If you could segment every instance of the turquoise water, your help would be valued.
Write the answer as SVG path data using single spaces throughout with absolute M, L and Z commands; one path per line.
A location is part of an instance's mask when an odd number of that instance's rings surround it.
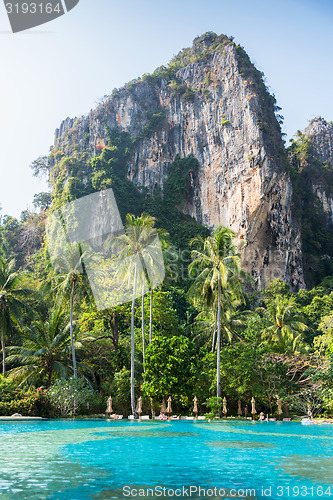
M 64 421 L 12 422 L 0 423 L 0 499 L 71 499 L 75 500 L 125 498 L 251 498 L 260 499 L 269 498 L 274 500 L 291 498 L 326 499 L 333 497 L 333 425 L 307 426 L 291 422 L 190 422 L 185 421 L 157 422 L 140 422 L 88 420 L 84 421 Z

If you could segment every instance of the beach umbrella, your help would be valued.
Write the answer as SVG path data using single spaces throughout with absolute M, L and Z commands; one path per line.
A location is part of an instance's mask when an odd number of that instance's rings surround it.
M 227 400 L 225 396 L 223 399 L 223 412 L 225 418 L 227 414 Z
M 255 418 L 255 414 L 257 413 L 256 410 L 255 404 L 256 402 L 254 397 L 252 397 L 251 404 L 252 404 L 252 408 L 251 412 L 253 417 L 253 421 Z
M 311 406 L 312 405 L 308 404 L 308 408 L 307 415 L 308 413 L 308 417 L 311 421 L 312 416 L 313 416 L 311 408 Z
M 239 398 L 238 403 L 238 416 L 240 417 L 242 414 L 242 410 L 241 401 Z
M 277 402 L 278 410 L 279 420 L 281 420 L 281 416 L 283 413 L 282 407 L 282 403 L 279 397 L 277 397 Z
M 194 403 L 193 412 L 195 415 L 196 418 L 198 414 L 198 408 L 197 404 L 198 400 L 196 396 L 195 396 L 193 400 Z
M 139 415 L 139 420 L 142 412 L 142 399 L 141 395 L 138 399 L 136 409 L 136 411 Z
M 247 418 L 248 410 L 248 406 L 246 403 L 244 413 L 245 414 L 245 418 Z
M 165 399 L 163 399 L 160 411 L 162 413 L 166 413 L 167 409 L 166 408 L 166 404 Z
M 111 414 L 113 413 L 112 404 L 112 400 L 111 395 L 107 400 L 107 404 L 106 413 L 110 415 Z
M 172 402 L 171 397 L 172 396 L 169 396 L 168 401 L 167 409 L 166 410 L 167 415 L 168 413 L 168 415 L 170 419 L 170 415 L 172 412 L 171 400 Z

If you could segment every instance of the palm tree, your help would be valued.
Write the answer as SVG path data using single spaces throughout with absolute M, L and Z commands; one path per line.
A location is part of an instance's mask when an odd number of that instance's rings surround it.
M 152 342 L 153 315 L 153 294 L 154 288 L 153 284 L 149 278 L 149 276 L 147 277 L 150 290 L 150 299 L 149 322 L 149 344 L 153 343 Z M 163 251 L 165 251 L 169 246 L 169 233 L 165 230 L 161 228 L 157 228 L 159 229 L 156 229 Z M 160 255 L 157 263 L 155 257 L 153 265 L 158 265 L 159 267 L 161 263 L 160 260 Z M 164 262 L 163 260 L 163 264 L 164 266 Z
M 294 352 L 300 347 L 302 346 L 302 334 L 307 331 L 309 331 L 309 327 L 302 322 L 302 317 L 296 312 L 293 304 L 283 302 L 282 297 L 278 297 L 269 305 L 271 306 L 267 308 L 266 313 L 269 324 L 262 333 L 262 337 L 270 346 L 275 347 L 284 351 L 290 350 Z
M 125 234 L 112 238 L 108 242 L 109 247 L 115 245 L 120 249 L 117 262 L 118 269 L 116 274 L 127 279 L 132 288 L 131 329 L 131 406 L 133 415 L 136 416 L 134 386 L 134 324 L 135 302 L 138 283 L 142 281 L 142 294 L 144 294 L 146 278 L 146 273 L 149 278 L 150 287 L 154 288 L 154 281 L 164 275 L 164 265 L 161 259 L 160 245 L 157 232 L 154 228 L 155 218 L 146 214 L 136 217 L 131 214 L 127 214 L 126 219 L 126 223 Z M 145 355 L 144 313 L 142 314 L 143 356 Z
M 46 320 L 40 318 L 34 321 L 31 326 L 24 329 L 21 335 L 22 339 L 22 345 L 8 348 L 10 355 L 7 360 L 17 366 L 9 371 L 9 377 L 22 383 L 27 383 L 36 385 L 43 384 L 50 388 L 53 375 L 66 378 L 73 368 L 71 368 L 70 328 L 62 304 L 58 304 L 56 308 L 48 312 L 48 316 Z
M 65 246 L 62 256 L 59 256 L 55 261 L 54 268 L 62 273 L 60 286 L 70 297 L 70 334 L 74 377 L 77 378 L 77 368 L 73 329 L 73 318 L 74 302 L 76 293 L 86 288 L 86 284 L 83 275 L 84 268 L 83 261 L 84 255 L 81 250 L 81 246 L 75 242 L 74 242 Z
M 234 242 L 236 235 L 231 229 L 223 227 L 217 227 L 209 237 L 204 240 L 200 237 L 193 240 L 191 243 L 199 248 L 191 252 L 192 261 L 189 266 L 190 276 L 195 276 L 194 282 L 190 289 L 190 295 L 201 293 L 202 297 L 206 297 L 210 304 L 213 300 L 214 295 L 217 302 L 217 397 L 221 397 L 220 378 L 220 360 L 221 338 L 221 310 L 222 294 L 232 289 L 237 290 L 241 290 L 240 281 L 242 270 L 240 264 L 240 256 L 237 252 L 236 246 Z
M 240 311 L 239 308 L 244 302 L 232 296 L 232 293 L 222 293 L 221 310 L 221 346 L 223 343 L 223 339 L 230 343 L 236 338 L 241 339 L 241 331 L 246 325 L 245 321 L 252 312 L 250 311 Z M 210 309 L 206 307 L 204 310 L 199 313 L 195 319 L 195 325 L 198 331 L 198 332 L 195 338 L 200 342 L 210 339 L 212 328 L 213 330 L 213 337 L 211 343 L 211 352 L 215 353 L 217 326 L 217 312 L 216 308 Z M 231 298 L 227 296 L 231 294 Z
M 13 260 L 9 261 L 3 258 L 0 258 L 0 322 L 1 336 L 2 358 L 2 374 L 5 375 L 6 367 L 6 349 L 5 345 L 6 337 L 12 331 L 14 324 L 21 326 L 22 313 L 30 310 L 29 306 L 24 302 L 24 298 L 33 291 L 31 290 L 20 287 L 22 280 L 22 273 L 16 272 L 15 269 L 15 261 Z

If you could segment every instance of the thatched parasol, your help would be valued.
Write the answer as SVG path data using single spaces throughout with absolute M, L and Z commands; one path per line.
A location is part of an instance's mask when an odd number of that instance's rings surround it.
M 167 409 L 166 410 L 166 414 L 167 412 L 169 419 L 172 412 L 171 400 L 171 396 L 169 396 L 168 401 Z
M 166 405 L 165 399 L 163 399 L 161 407 L 160 412 L 164 414 L 164 412 L 165 414 L 167 410 Z
M 136 409 L 136 411 L 139 415 L 139 420 L 142 412 L 142 399 L 141 395 L 138 399 Z
M 251 412 L 253 417 L 253 421 L 255 418 L 255 414 L 257 413 L 255 405 L 256 402 L 254 397 L 252 397 L 251 401 L 252 407 Z
M 307 411 L 308 417 L 311 421 L 313 415 L 312 412 L 311 406 L 312 405 L 308 404 L 308 409 Z
M 223 399 L 223 412 L 225 419 L 227 415 L 227 400 L 225 396 Z
M 113 413 L 112 404 L 112 400 L 111 395 L 107 400 L 107 407 L 105 411 L 107 414 L 111 415 Z
M 196 418 L 197 418 L 198 412 L 198 405 L 197 407 L 198 400 L 196 396 L 195 396 L 193 400 L 194 403 L 193 412 Z

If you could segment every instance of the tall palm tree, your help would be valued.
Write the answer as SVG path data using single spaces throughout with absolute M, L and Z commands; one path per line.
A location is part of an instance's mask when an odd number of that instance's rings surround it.
M 30 326 L 25 328 L 21 335 L 22 341 L 22 345 L 10 347 L 8 350 L 10 354 L 7 360 L 17 366 L 9 371 L 9 377 L 22 383 L 37 384 L 44 384 L 48 387 L 50 387 L 53 375 L 60 377 L 67 377 L 72 370 L 71 351 L 70 327 L 64 311 L 63 304 L 58 304 L 54 309 L 49 311 L 46 320 L 40 318 L 34 321 Z
M 217 305 L 217 397 L 221 397 L 220 376 L 221 323 L 221 310 L 222 294 L 231 289 L 239 290 L 241 288 L 240 281 L 242 274 L 242 270 L 240 264 L 240 255 L 238 254 L 235 242 L 236 235 L 231 229 L 223 227 L 217 227 L 209 237 L 204 240 L 201 238 L 195 238 L 192 242 L 197 248 L 191 252 L 192 261 L 189 266 L 190 276 L 195 276 L 193 284 L 190 289 L 190 294 L 195 294 L 199 292 L 204 296 L 208 296 L 211 303 L 213 295 L 216 297 Z
M 246 320 L 252 312 L 248 311 L 239 311 L 239 306 L 243 304 L 243 301 L 230 297 L 226 293 L 222 293 L 221 310 L 221 346 L 223 343 L 224 338 L 228 343 L 232 342 L 235 338 L 240 339 L 241 337 L 241 332 L 246 325 Z M 210 309 L 206 307 L 204 310 L 199 313 L 195 319 L 195 326 L 198 332 L 195 338 L 200 342 L 207 342 L 211 337 L 211 333 L 213 328 L 213 337 L 211 341 L 211 351 L 215 353 L 217 326 L 217 309 Z
M 54 265 L 55 269 L 62 273 L 60 277 L 60 287 L 64 290 L 65 294 L 69 294 L 70 302 L 70 334 L 73 368 L 74 378 L 77 378 L 77 366 L 75 348 L 73 330 L 73 319 L 74 303 L 76 294 L 85 289 L 86 285 L 83 275 L 84 266 L 83 261 L 84 255 L 81 250 L 81 246 L 75 242 L 71 243 L 68 243 L 64 249 L 63 254 L 56 259 Z
M 5 375 L 6 369 L 6 348 L 5 344 L 6 338 L 12 331 L 15 324 L 21 326 L 23 312 L 31 311 L 24 298 L 33 291 L 22 287 L 21 289 L 22 279 L 22 273 L 16 272 L 15 269 L 15 261 L 13 260 L 9 261 L 4 258 L 0 258 L 0 324 L 1 336 L 2 358 L 2 374 Z
M 156 272 L 161 275 L 163 264 L 160 258 L 160 246 L 156 229 L 153 228 L 156 219 L 146 214 L 136 217 L 131 214 L 127 214 L 126 221 L 125 234 L 112 238 L 108 243 L 109 246 L 115 245 L 119 247 L 117 275 L 127 279 L 132 288 L 131 329 L 131 406 L 133 415 L 136 416 L 136 410 L 134 388 L 135 377 L 134 368 L 134 324 L 135 302 L 138 283 L 142 282 L 142 295 L 145 289 L 146 275 L 150 276 L 149 281 L 151 287 L 155 286 L 152 278 Z M 142 313 L 143 352 L 145 352 L 144 317 Z M 152 269 L 154 273 L 149 273 Z
M 270 305 L 265 312 L 269 323 L 263 332 L 262 337 L 270 346 L 287 351 L 295 352 L 298 348 L 302 347 L 302 337 L 303 333 L 309 331 L 309 327 L 303 323 L 302 318 L 295 309 L 295 306 L 289 303 L 286 304 L 280 297 L 277 297 Z
M 150 290 L 150 298 L 149 321 L 149 344 L 153 343 L 152 342 L 153 315 L 153 295 L 154 287 L 150 280 L 148 275 L 147 280 L 148 278 L 148 283 Z M 170 244 L 169 241 L 169 233 L 165 230 L 162 228 L 158 228 L 156 230 L 163 250 L 165 253 L 166 249 L 168 249 Z M 160 261 L 158 262 L 154 262 L 153 265 L 161 265 Z

